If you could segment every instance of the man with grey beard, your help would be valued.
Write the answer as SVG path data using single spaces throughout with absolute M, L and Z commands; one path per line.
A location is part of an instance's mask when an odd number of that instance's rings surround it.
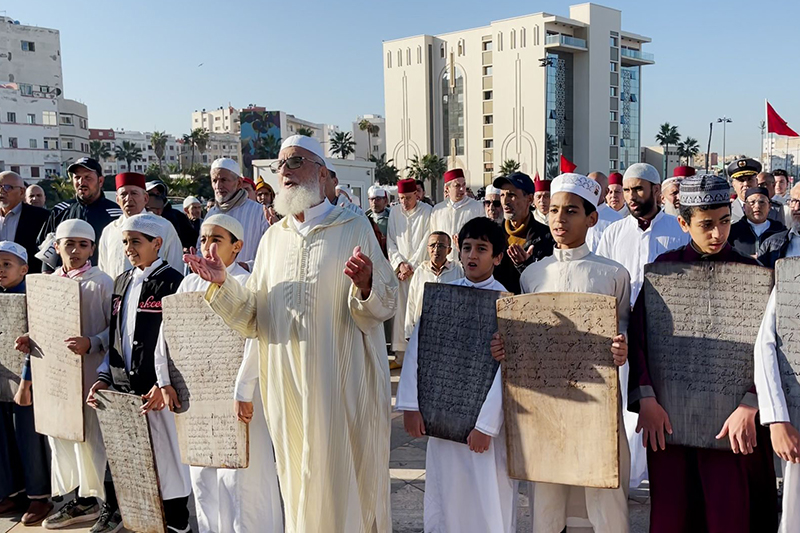
M 229 275 L 212 244 L 210 259 L 188 254 L 185 259 L 201 278 L 211 283 L 204 297 L 228 325 L 246 337 L 258 339 L 265 413 L 273 442 L 288 531 L 366 531 L 384 533 L 391 532 L 389 459 L 391 390 L 383 323 L 395 314 L 398 284 L 390 263 L 384 258 L 367 217 L 333 206 L 323 194 L 329 179 L 321 144 L 310 137 L 295 135 L 285 139 L 271 170 L 279 175 L 280 189 L 273 204 L 284 218 L 261 239 L 252 275 L 244 287 Z
M 760 246 L 757 255 L 758 260 L 765 266 L 770 268 L 774 268 L 775 263 L 778 259 L 800 255 L 800 182 L 792 187 L 787 205 L 790 209 L 791 215 L 791 221 L 788 229 L 775 234 L 767 238 Z

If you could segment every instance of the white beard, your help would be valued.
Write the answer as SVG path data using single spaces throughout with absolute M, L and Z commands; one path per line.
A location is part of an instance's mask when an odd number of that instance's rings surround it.
M 676 208 L 674 206 L 671 202 L 666 202 L 663 206 L 665 212 L 668 214 L 675 216 L 679 216 L 679 210 Z
M 323 197 L 318 184 L 314 182 L 299 184 L 289 189 L 280 189 L 274 200 L 274 208 L 281 216 L 292 216 L 300 214 L 323 201 Z

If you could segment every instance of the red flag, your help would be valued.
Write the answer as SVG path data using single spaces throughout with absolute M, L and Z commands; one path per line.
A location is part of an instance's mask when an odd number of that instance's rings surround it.
M 560 161 L 560 169 L 562 173 L 572 173 L 578 167 L 561 154 Z
M 534 176 L 534 181 L 540 180 L 540 176 L 538 170 L 536 170 L 535 177 Z
M 778 135 L 796 137 L 800 136 L 797 132 L 788 127 L 787 122 L 779 116 L 768 102 L 766 103 L 767 113 L 767 133 L 774 133 Z

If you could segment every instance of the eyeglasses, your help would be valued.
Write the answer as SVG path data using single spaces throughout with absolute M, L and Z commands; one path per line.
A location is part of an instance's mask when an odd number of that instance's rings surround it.
M 484 206 L 487 207 L 491 205 L 494 208 L 498 208 L 502 207 L 501 201 L 499 200 L 484 200 Z
M 295 170 L 301 167 L 305 161 L 322 166 L 322 164 L 311 159 L 301 156 L 294 156 L 286 159 L 280 159 L 270 164 L 269 167 L 272 172 L 277 174 L 284 165 L 291 170 Z
M 1 188 L 6 192 L 10 192 L 15 189 L 17 188 L 24 189 L 25 187 L 20 186 L 16 186 L 9 184 L 3 184 L 0 188 Z
M 800 199 L 791 198 L 788 202 L 791 205 L 800 205 Z
M 428 244 L 428 248 L 433 250 L 440 249 L 445 249 L 449 248 L 449 246 L 441 243 L 430 243 L 432 244 Z

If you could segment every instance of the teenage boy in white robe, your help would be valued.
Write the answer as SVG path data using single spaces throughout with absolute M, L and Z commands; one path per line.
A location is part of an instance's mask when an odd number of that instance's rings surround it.
M 426 487 L 424 501 L 424 531 L 454 533 L 511 533 L 515 531 L 517 483 L 509 478 L 507 471 L 506 450 L 503 422 L 501 375 L 499 369 L 481 409 L 475 427 L 469 435 L 467 445 L 433 437 L 428 440 L 426 458 Z M 502 260 L 507 245 L 504 230 L 488 218 L 480 217 L 468 221 L 458 233 L 459 255 L 466 276 L 449 284 L 488 290 L 505 291 L 505 287 L 494 279 L 493 270 Z M 425 428 L 418 404 L 417 387 L 418 325 L 410 338 L 397 394 L 396 410 L 404 412 L 404 427 L 414 439 L 425 435 Z
M 81 331 L 84 335 L 63 340 L 71 351 L 83 357 L 83 390 L 86 395 L 97 378 L 97 370 L 108 348 L 113 280 L 90 262 L 95 251 L 96 232 L 88 222 L 78 219 L 62 221 L 56 229 L 54 246 L 63 264 L 52 275 L 76 280 L 80 283 Z M 84 405 L 84 442 L 48 437 L 51 450 L 51 483 L 53 496 L 66 495 L 77 489 L 75 497 L 41 524 L 46 529 L 60 529 L 82 523 L 95 522 L 92 531 L 105 531 L 110 517 L 108 504 L 104 504 L 102 510 L 97 500 L 106 501 L 104 481 L 107 459 L 98 420 L 94 410 Z M 28 354 L 15 401 L 20 405 L 32 405 L 32 384 L 30 370 L 30 358 Z M 29 336 L 25 335 L 16 339 L 17 350 L 30 354 Z
M 268 533 L 283 531 L 282 512 L 273 451 L 259 394 L 254 394 L 258 387 L 258 360 L 257 345 L 248 339 L 236 383 L 235 398 L 231 398 L 231 408 L 236 409 L 239 419 L 249 425 L 249 467 L 242 469 L 233 469 L 189 466 L 200 533 L 228 532 L 245 533 L 253 531 Z M 244 230 L 240 222 L 229 215 L 215 213 L 203 221 L 200 232 L 200 253 L 207 258 L 211 258 L 211 247 L 215 245 L 216 253 L 226 266 L 228 273 L 244 286 L 250 274 L 235 261 L 243 246 Z M 168 348 L 161 327 L 155 354 L 156 373 L 165 404 L 171 410 L 181 407 L 176 392 L 171 384 L 168 367 Z M 195 274 L 189 274 L 183 280 L 175 293 L 205 292 L 210 284 Z
M 602 294 L 616 297 L 619 329 L 619 334 L 613 338 L 609 348 L 616 366 L 625 364 L 627 357 L 626 333 L 630 314 L 630 275 L 620 263 L 592 254 L 586 242 L 587 232 L 596 224 L 598 215 L 595 208 L 602 188 L 597 182 L 583 175 L 567 173 L 554 178 L 551 185 L 551 196 L 548 216 L 551 232 L 556 244 L 552 255 L 530 265 L 523 273 L 520 280 L 522 293 L 563 292 Z M 534 533 L 559 533 L 566 527 L 590 527 L 596 533 L 626 533 L 629 529 L 627 497 L 630 467 L 630 455 L 625 431 L 619 431 L 620 486 L 615 489 L 601 489 L 539 482 L 533 484 L 532 513 L 532 524 Z M 505 358 L 502 339 L 498 333 L 492 341 L 492 354 L 498 361 Z M 622 428 L 622 408 L 618 422 Z

